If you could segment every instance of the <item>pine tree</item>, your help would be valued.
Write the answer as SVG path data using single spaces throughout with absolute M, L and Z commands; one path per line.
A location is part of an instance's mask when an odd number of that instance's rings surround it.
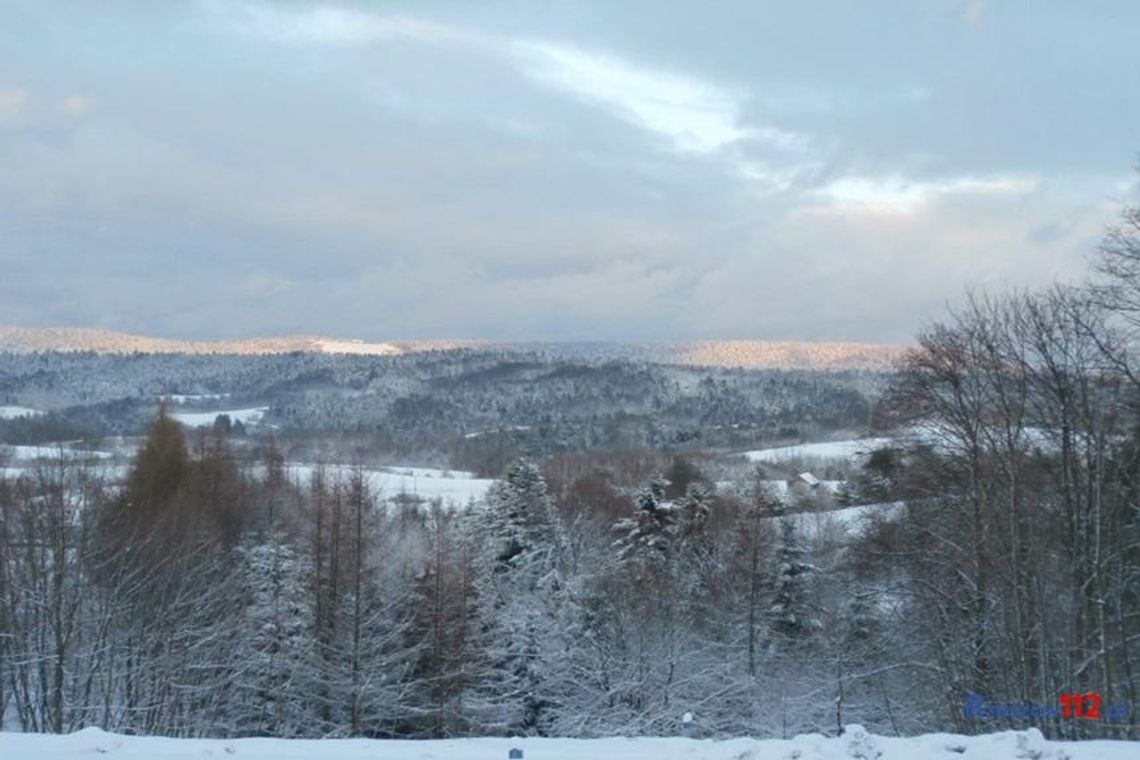
M 695 546 L 701 543 L 706 534 L 706 529 L 710 516 L 709 493 L 704 485 L 694 482 L 689 485 L 684 496 L 677 505 L 677 534 L 683 544 Z
M 664 501 L 665 481 L 657 477 L 638 493 L 635 500 L 636 507 L 632 516 L 618 521 L 613 528 L 620 534 L 615 543 L 620 561 L 634 563 L 638 576 L 643 576 L 653 570 L 667 567 L 673 555 L 677 515 L 672 506 Z
M 819 623 L 812 616 L 808 607 L 810 585 L 816 568 L 805 560 L 806 551 L 800 543 L 793 517 L 784 515 L 780 520 L 780 528 L 776 559 L 776 588 L 770 611 L 772 615 L 771 628 L 777 633 L 789 638 L 801 637 L 819 628 Z
M 239 574 L 243 606 L 241 624 L 238 688 L 231 714 L 237 733 L 245 735 L 300 736 L 312 721 L 305 704 L 291 696 L 307 691 L 297 686 L 312 683 L 308 677 L 314 649 L 310 599 L 311 593 L 307 587 L 312 571 L 290 542 L 275 530 L 262 541 L 249 538 L 239 547 Z
M 542 568 L 548 571 L 554 570 L 560 562 L 565 547 L 555 508 L 540 470 L 532 461 L 522 459 L 509 469 L 505 479 L 492 486 L 486 497 L 487 506 L 482 532 L 493 561 L 493 572 L 503 572 L 516 567 Z
M 551 687 L 552 658 L 556 657 L 563 630 L 561 623 L 564 589 L 561 577 L 564 542 L 561 527 L 541 473 L 535 464 L 523 459 L 510 468 L 505 479 L 491 488 L 486 498 L 486 508 L 478 527 L 480 550 L 476 569 L 479 621 L 485 670 L 476 699 L 484 730 L 494 733 L 545 734 L 548 729 L 556 699 Z

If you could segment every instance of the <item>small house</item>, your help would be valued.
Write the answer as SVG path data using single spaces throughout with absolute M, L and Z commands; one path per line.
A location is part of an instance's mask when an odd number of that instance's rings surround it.
M 788 488 L 793 489 L 797 488 L 802 489 L 818 490 L 821 485 L 821 481 L 809 472 L 804 472 L 796 475 L 787 481 Z

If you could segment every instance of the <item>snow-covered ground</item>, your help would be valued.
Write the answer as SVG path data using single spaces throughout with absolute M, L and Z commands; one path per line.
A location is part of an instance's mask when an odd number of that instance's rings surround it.
M 364 468 L 364 474 L 372 494 L 383 499 L 409 494 L 429 500 L 439 498 L 445 503 L 463 507 L 472 500 L 480 500 L 495 480 L 474 478 L 471 472 L 449 471 L 418 467 L 389 466 L 380 468 Z M 315 469 L 313 465 L 290 463 L 289 468 L 290 475 L 299 483 L 308 483 Z M 330 465 L 325 468 L 328 476 L 348 477 L 352 472 L 352 467 L 344 465 Z
M 885 760 L 949 760 L 960 757 L 972 760 L 1133 760 L 1140 755 L 1140 743 L 1123 741 L 1048 742 L 1034 729 L 973 736 L 934 734 L 896 739 L 871 735 L 858 726 L 849 726 L 844 736 L 835 738 L 809 734 L 785 740 L 744 738 L 719 741 L 679 738 L 523 739 L 486 738 L 443 740 L 291 740 L 258 738 L 234 740 L 153 738 L 115 735 L 91 728 L 67 735 L 0 733 L 0 757 L 16 760 L 86 760 L 95 756 L 122 760 L 194 760 L 231 757 L 241 760 L 505 760 L 511 748 L 523 749 L 524 760 L 828 760 L 874 759 Z
M 234 409 L 224 409 L 202 412 L 171 412 L 170 417 L 188 427 L 209 426 L 213 425 L 218 415 L 227 414 L 232 422 L 240 422 L 245 425 L 259 422 L 268 410 L 268 407 L 255 407 L 257 408 Z
M 785 480 L 763 480 L 761 482 L 766 490 L 774 497 L 780 499 L 787 497 L 790 490 L 789 483 Z M 823 480 L 819 482 L 819 487 L 826 492 L 834 495 L 838 493 L 843 485 L 844 481 L 838 480 Z
M 404 353 L 400 348 L 389 343 L 369 343 L 358 340 L 318 339 L 315 343 L 316 350 L 325 353 L 382 356 L 398 355 Z
M 28 461 L 44 459 L 57 459 L 62 455 L 66 459 L 108 459 L 112 457 L 111 452 L 71 448 L 66 445 L 43 445 L 39 446 L 21 445 L 14 445 L 10 446 L 0 445 L 0 455 L 4 455 L 9 461 Z
M 0 419 L 13 419 L 23 417 L 36 416 L 43 415 L 42 411 L 26 407 L 10 405 L 0 405 Z
M 868 454 L 878 448 L 891 444 L 894 439 L 888 438 L 867 438 L 796 445 L 741 452 L 750 462 L 775 463 L 796 459 L 811 459 L 826 460 L 833 459 L 850 460 Z
M 169 394 L 160 398 L 175 404 L 183 404 L 201 401 L 220 401 L 228 398 L 230 394 L 226 393 L 213 393 L 209 394 Z
M 413 466 L 392 465 L 377 468 L 382 472 L 409 478 L 434 478 L 464 480 L 474 479 L 474 473 L 458 470 L 443 470 L 439 469 Z
M 829 535 L 838 535 L 855 537 L 863 534 L 879 520 L 892 521 L 900 519 L 905 514 L 906 506 L 904 502 L 885 503 L 861 505 L 828 511 L 797 513 L 792 516 L 798 530 L 803 535 L 810 537 Z
M 463 436 L 466 439 L 475 439 L 487 435 L 496 433 L 516 431 L 520 432 L 530 430 L 530 426 L 526 425 L 514 425 L 490 430 L 478 431 L 467 433 Z

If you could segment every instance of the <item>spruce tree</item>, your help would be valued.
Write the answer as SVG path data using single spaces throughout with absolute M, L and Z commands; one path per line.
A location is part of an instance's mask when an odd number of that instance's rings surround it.
M 547 733 L 557 699 L 553 692 L 551 675 L 564 631 L 562 623 L 564 587 L 560 576 L 565 544 L 557 514 L 540 469 L 529 460 L 521 460 L 511 467 L 505 479 L 491 488 L 486 497 L 486 508 L 478 526 L 479 554 L 476 585 L 484 665 L 483 679 L 474 700 L 484 729 L 489 732 L 534 735 Z
M 618 521 L 613 528 L 620 534 L 615 543 L 619 560 L 633 563 L 639 577 L 657 568 L 667 567 L 673 555 L 677 514 L 669 504 L 663 500 L 667 483 L 662 478 L 654 478 L 635 497 L 635 509 L 632 516 Z
M 808 606 L 810 585 L 816 568 L 805 559 L 806 551 L 800 543 L 793 516 L 781 516 L 776 559 L 775 593 L 770 610 L 772 617 L 771 626 L 773 631 L 787 638 L 799 638 L 819 628 L 819 623 L 812 616 Z

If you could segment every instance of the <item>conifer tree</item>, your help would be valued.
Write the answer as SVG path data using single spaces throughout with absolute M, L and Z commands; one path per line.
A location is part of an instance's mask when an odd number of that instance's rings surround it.
M 306 731 L 311 718 L 304 700 L 293 696 L 308 692 L 313 653 L 312 624 L 307 584 L 312 575 L 311 569 L 285 536 L 273 530 L 262 541 L 250 536 L 240 547 L 239 580 L 243 607 L 240 629 L 239 676 L 235 680 L 240 689 L 231 708 L 231 718 L 239 735 L 298 736 Z
M 776 554 L 776 567 L 775 592 L 770 611 L 772 615 L 771 628 L 777 633 L 789 638 L 797 638 L 816 630 L 820 624 L 812 617 L 808 604 L 809 587 L 816 568 L 805 559 L 806 551 L 800 542 L 793 516 L 782 516 L 780 520 L 779 538 Z
M 615 542 L 620 560 L 632 562 L 636 565 L 638 574 L 643 575 L 653 568 L 667 567 L 672 558 L 677 516 L 671 505 L 663 500 L 667 483 L 662 479 L 656 477 L 638 493 L 635 500 L 635 509 L 632 516 L 618 521 L 613 527 L 620 535 Z
M 485 671 L 476 698 L 484 730 L 530 735 L 547 733 L 556 699 L 551 686 L 553 662 L 561 646 L 564 589 L 561 576 L 564 547 L 561 526 L 541 472 L 534 463 L 522 459 L 510 468 L 504 481 L 493 486 L 486 498 L 486 508 L 478 529 L 479 557 L 476 570 L 480 633 Z

